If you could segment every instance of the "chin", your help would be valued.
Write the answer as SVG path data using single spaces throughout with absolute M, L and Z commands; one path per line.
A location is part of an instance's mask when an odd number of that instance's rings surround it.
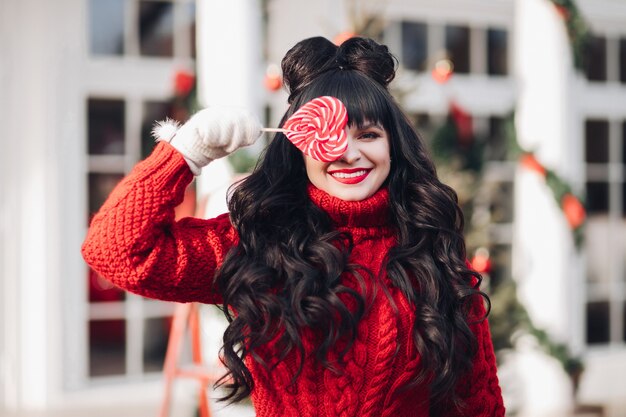
M 353 189 L 338 189 L 326 190 L 329 194 L 335 197 L 345 201 L 359 201 L 364 200 L 372 196 L 378 190 L 364 189 L 360 189 L 357 188 Z

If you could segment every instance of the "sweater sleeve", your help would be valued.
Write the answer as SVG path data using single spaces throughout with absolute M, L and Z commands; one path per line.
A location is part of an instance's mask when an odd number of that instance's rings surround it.
M 85 261 L 100 275 L 122 289 L 147 297 L 169 301 L 186 302 L 220 303 L 220 298 L 213 285 L 213 277 L 228 251 L 237 240 L 227 213 L 211 220 L 188 218 L 175 221 L 174 208 L 182 202 L 186 188 L 194 177 L 182 156 L 166 142 L 160 142 L 150 156 L 136 165 L 133 169 L 115 188 L 91 222 L 82 250 Z
M 447 417 L 501 417 L 505 415 L 505 409 L 503 403 L 502 394 L 497 375 L 496 360 L 492 342 L 490 330 L 487 318 L 481 319 L 485 316 L 486 312 L 482 297 L 475 297 L 476 299 L 472 307 L 471 318 L 478 321 L 470 326 L 476 338 L 477 348 L 471 371 L 461 376 L 457 384 L 456 392 L 464 405 L 460 410 L 451 405 L 443 416 Z

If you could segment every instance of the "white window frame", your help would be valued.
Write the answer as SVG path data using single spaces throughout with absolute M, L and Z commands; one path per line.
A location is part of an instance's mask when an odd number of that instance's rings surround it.
M 174 3 L 174 40 L 173 57 L 149 57 L 140 55 L 137 21 L 140 0 L 126 0 L 124 17 L 125 34 L 123 55 L 91 55 L 89 42 L 85 43 L 85 69 L 82 92 L 84 122 L 83 127 L 85 145 L 84 184 L 85 188 L 84 215 L 83 219 L 87 218 L 88 203 L 87 180 L 89 173 L 128 173 L 141 157 L 141 140 L 144 106 L 145 102 L 167 102 L 173 94 L 173 76 L 177 70 L 194 68 L 195 64 L 191 56 L 192 47 L 189 32 L 176 30 L 188 22 L 185 7 L 195 7 L 195 0 L 150 0 Z M 65 309 L 65 341 L 67 349 L 65 357 L 65 386 L 69 389 L 80 389 L 103 385 L 142 381 L 151 381 L 158 378 L 160 372 L 143 372 L 143 342 L 144 324 L 146 319 L 172 316 L 175 304 L 146 299 L 127 292 L 124 301 L 89 303 L 87 286 L 88 266 L 82 262 L 73 269 L 82 273 L 71 278 L 74 284 L 70 296 L 70 307 Z M 89 321 L 96 319 L 125 319 L 126 331 L 126 344 L 125 349 L 126 373 L 122 375 L 89 377 Z M 125 104 L 124 125 L 125 132 L 124 153 L 119 155 L 88 155 L 87 108 L 89 99 L 114 99 L 123 100 Z M 86 19 L 85 29 L 89 37 L 89 19 Z M 85 0 L 85 9 L 89 7 L 90 0 Z
M 609 264 L 606 282 L 598 283 L 590 282 L 585 279 L 585 287 L 584 312 L 588 303 L 593 302 L 609 302 L 609 318 L 610 322 L 608 343 L 587 344 L 587 337 L 586 318 L 582 324 L 585 344 L 590 351 L 606 348 L 626 348 L 626 335 L 624 331 L 624 310 L 626 302 L 626 270 L 623 259 L 626 248 L 626 241 L 621 237 L 625 228 L 622 203 L 622 188 L 626 178 L 626 166 L 621 160 L 623 148 L 622 124 L 626 119 L 594 117 L 588 117 L 583 120 L 583 125 L 588 120 L 602 121 L 608 123 L 608 143 L 609 163 L 587 163 L 585 158 L 586 181 L 607 183 L 609 192 L 608 213 L 596 216 L 607 223 L 605 228 L 608 232 L 609 248 L 610 253 L 608 257 Z M 593 221 L 591 214 L 588 222 Z M 589 223 L 587 227 L 594 226 Z
M 469 29 L 469 72 L 465 74 L 454 74 L 458 77 L 482 76 L 492 78 L 508 78 L 511 74 L 512 64 L 512 28 L 500 23 L 479 24 L 470 22 L 446 22 L 430 21 L 426 19 L 418 19 L 405 18 L 395 20 L 389 23 L 384 33 L 384 41 L 401 62 L 403 61 L 402 50 L 402 22 L 412 22 L 426 24 L 426 48 L 427 52 L 426 65 L 426 73 L 432 67 L 434 59 L 442 58 L 446 49 L 445 44 L 446 40 L 445 29 L 447 25 L 452 26 L 465 27 Z M 488 75 L 488 30 L 501 30 L 507 32 L 507 75 Z M 417 72 L 412 70 L 406 70 L 410 72 Z

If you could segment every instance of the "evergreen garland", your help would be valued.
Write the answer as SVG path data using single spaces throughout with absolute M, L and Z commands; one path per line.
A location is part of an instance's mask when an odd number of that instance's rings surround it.
M 476 221 L 479 202 L 489 201 L 490 210 L 496 210 L 498 189 L 488 189 L 482 179 L 484 164 L 488 159 L 489 139 L 485 137 L 462 137 L 467 128 L 464 124 L 470 116 L 453 103 L 448 118 L 432 135 L 431 149 L 442 180 L 457 190 L 460 204 L 466 218 L 472 220 L 466 223 L 466 238 L 469 254 L 471 248 L 476 250 L 471 260 L 472 267 L 483 275 L 484 287 L 492 301 L 490 320 L 492 339 L 496 352 L 513 349 L 516 336 L 526 334 L 534 336 L 540 348 L 558 361 L 569 376 L 575 392 L 584 366 L 583 362 L 569 350 L 566 344 L 554 340 L 546 331 L 535 326 L 523 304 L 518 300 L 516 283 L 496 262 L 492 262 L 490 252 L 494 250 L 489 227 L 494 221 L 493 213 L 486 221 Z M 572 192 L 572 188 L 552 170 L 548 169 L 538 162 L 533 153 L 524 151 L 517 141 L 514 123 L 514 113 L 505 118 L 499 137 L 499 142 L 506 150 L 499 156 L 505 160 L 516 161 L 523 167 L 540 175 L 567 219 L 576 245 L 580 247 L 585 217 L 585 211 L 581 202 Z
M 589 45 L 591 33 L 588 26 L 575 3 L 574 0 L 548 0 L 553 4 L 557 11 L 564 21 L 572 49 L 573 62 L 576 69 L 583 71 L 585 66 L 585 59 L 586 51 Z

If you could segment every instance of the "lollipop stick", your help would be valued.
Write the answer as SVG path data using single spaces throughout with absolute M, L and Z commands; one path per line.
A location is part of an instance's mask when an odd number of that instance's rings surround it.
M 262 128 L 261 131 L 264 132 L 275 132 L 286 133 L 290 131 L 286 129 L 276 128 Z

